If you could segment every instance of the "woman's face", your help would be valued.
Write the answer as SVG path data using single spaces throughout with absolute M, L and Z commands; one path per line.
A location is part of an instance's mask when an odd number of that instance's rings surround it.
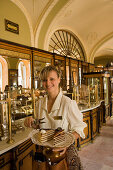
M 56 72 L 54 71 L 50 71 L 47 75 L 47 76 L 43 81 L 43 86 L 45 90 L 49 93 L 53 93 L 51 92 L 58 93 L 59 92 L 59 88 L 60 78 L 58 78 L 58 76 Z

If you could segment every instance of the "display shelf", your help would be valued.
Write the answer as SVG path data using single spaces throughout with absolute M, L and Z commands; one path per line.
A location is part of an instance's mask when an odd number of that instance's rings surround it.
M 82 84 L 81 86 L 74 86 L 73 89 L 73 99 L 76 100 L 77 104 L 82 107 L 82 106 L 88 108 L 92 106 L 90 105 L 94 106 L 100 102 L 99 89 L 99 84 L 95 83 L 93 84 L 88 83 L 90 84 L 86 85 Z
M 91 96 L 92 96 L 91 100 L 96 101 L 95 99 L 98 98 L 98 100 L 104 100 L 105 106 L 105 118 L 103 118 L 104 124 L 105 122 L 107 117 L 111 115 L 110 105 L 111 97 L 110 79 L 110 74 L 107 72 L 94 72 L 90 73 L 84 73 L 85 83 L 85 84 L 89 86 L 89 84 L 92 89 L 91 92 Z M 97 97 L 92 95 L 93 91 L 93 87 L 94 87 L 98 94 Z M 97 88 L 96 86 L 97 84 Z

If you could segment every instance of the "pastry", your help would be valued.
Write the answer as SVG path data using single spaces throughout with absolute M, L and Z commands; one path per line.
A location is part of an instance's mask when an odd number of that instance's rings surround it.
M 46 129 L 41 129 L 38 133 L 37 135 L 38 141 L 42 143 L 52 140 L 55 132 L 53 129 L 48 129 L 44 130 Z
M 53 136 L 54 145 L 55 147 L 58 143 L 59 144 L 63 142 L 65 142 L 65 133 L 63 129 L 61 128 L 57 128 L 55 131 L 54 138 Z

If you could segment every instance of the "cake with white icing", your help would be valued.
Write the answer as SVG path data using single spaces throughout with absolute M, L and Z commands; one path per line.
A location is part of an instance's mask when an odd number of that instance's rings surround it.
M 47 130 L 41 129 L 38 133 L 37 135 L 38 141 L 42 143 L 52 140 L 55 132 L 53 129 L 45 129 Z

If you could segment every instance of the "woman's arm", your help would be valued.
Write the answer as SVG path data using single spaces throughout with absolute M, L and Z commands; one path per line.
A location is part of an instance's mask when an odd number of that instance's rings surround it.
M 68 117 L 67 117 L 69 124 L 69 131 L 71 131 L 75 137 L 77 139 L 80 135 L 80 137 L 85 138 L 84 129 L 87 125 L 84 121 L 83 123 L 83 115 L 80 111 L 76 102 L 77 101 L 71 100 L 71 103 L 69 104 Z

